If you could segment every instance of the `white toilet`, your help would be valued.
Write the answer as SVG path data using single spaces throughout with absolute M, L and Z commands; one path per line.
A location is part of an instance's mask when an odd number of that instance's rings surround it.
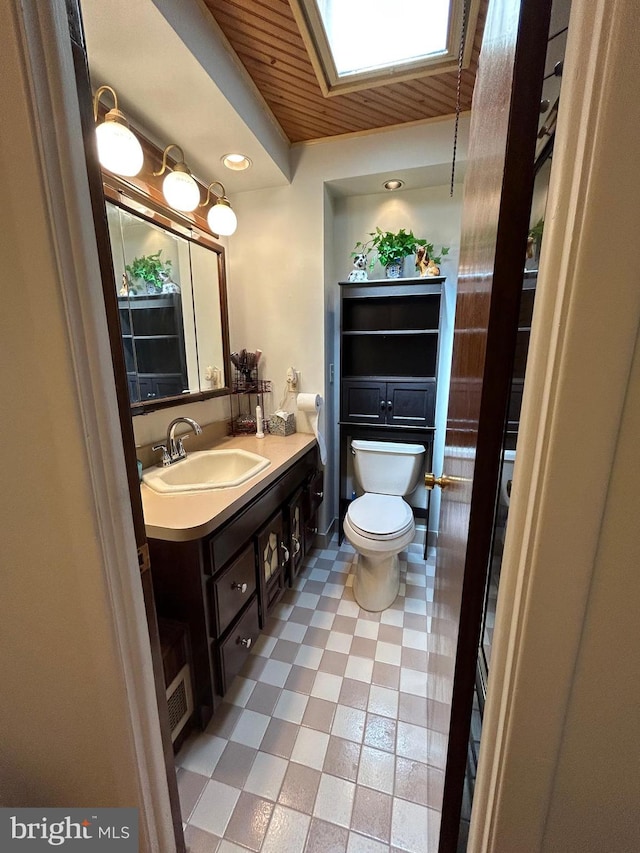
M 416 489 L 423 472 L 424 447 L 420 445 L 358 440 L 353 440 L 351 445 L 354 456 L 356 479 L 366 493 L 350 503 L 343 525 L 346 538 L 359 554 L 353 588 L 355 599 L 362 609 L 376 612 L 388 608 L 397 597 L 399 586 L 399 566 L 398 555 L 413 540 L 415 529 L 413 511 L 403 497 Z

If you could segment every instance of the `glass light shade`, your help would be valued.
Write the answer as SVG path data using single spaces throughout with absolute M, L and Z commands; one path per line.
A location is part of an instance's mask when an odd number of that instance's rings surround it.
M 98 154 L 101 165 L 115 174 L 132 177 L 139 173 L 143 164 L 143 152 L 139 141 L 129 128 L 117 121 L 105 121 L 96 127 Z
M 235 213 L 228 204 L 218 200 L 210 209 L 207 216 L 209 226 L 212 231 L 222 236 L 229 236 L 233 234 L 237 227 L 237 218 Z
M 193 177 L 187 172 L 178 170 L 174 170 L 166 175 L 163 182 L 163 193 L 169 206 L 179 211 L 187 212 L 191 212 L 196 209 L 200 201 L 200 192 L 197 184 Z

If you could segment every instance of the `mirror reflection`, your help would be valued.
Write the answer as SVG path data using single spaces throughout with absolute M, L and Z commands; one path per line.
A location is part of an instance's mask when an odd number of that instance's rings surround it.
M 224 285 L 221 274 L 221 257 L 223 250 L 196 242 L 186 229 L 176 224 L 170 228 L 164 227 L 125 207 L 107 201 L 107 216 L 111 242 L 120 321 L 130 397 L 134 412 L 145 404 L 194 394 L 212 396 L 212 392 L 223 393 L 226 388 L 225 349 L 226 326 Z

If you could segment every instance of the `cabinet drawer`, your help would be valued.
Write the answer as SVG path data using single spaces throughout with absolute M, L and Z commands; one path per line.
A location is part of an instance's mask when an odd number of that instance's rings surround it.
M 219 646 L 220 679 L 220 688 L 222 696 L 228 690 L 234 678 L 239 672 L 250 653 L 250 648 L 258 637 L 260 632 L 258 616 L 258 607 L 257 598 L 254 597 L 253 602 L 238 622 L 236 626 L 232 628 L 227 637 Z
M 215 579 L 210 581 L 210 590 L 212 598 L 213 609 L 216 619 L 215 636 L 220 637 L 252 595 L 256 587 L 255 556 L 253 543 L 250 543 L 222 574 Z

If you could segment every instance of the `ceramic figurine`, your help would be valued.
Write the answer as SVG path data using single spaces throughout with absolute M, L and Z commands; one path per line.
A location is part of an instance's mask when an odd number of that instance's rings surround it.
M 351 282 L 367 281 L 368 277 L 366 269 L 367 265 L 367 255 L 363 253 L 355 254 L 353 262 L 354 268 L 349 274 L 348 281 Z
M 416 252 L 416 260 L 415 265 L 419 272 L 420 277 L 425 277 L 429 274 L 428 269 L 429 259 L 426 248 L 423 246 L 419 246 Z
M 432 277 L 440 275 L 440 269 L 433 259 L 429 258 L 426 247 L 420 246 L 416 252 L 416 267 L 419 271 L 420 277 Z
M 434 277 L 440 275 L 440 268 L 433 259 L 429 259 L 427 266 L 426 273 L 426 277 Z

